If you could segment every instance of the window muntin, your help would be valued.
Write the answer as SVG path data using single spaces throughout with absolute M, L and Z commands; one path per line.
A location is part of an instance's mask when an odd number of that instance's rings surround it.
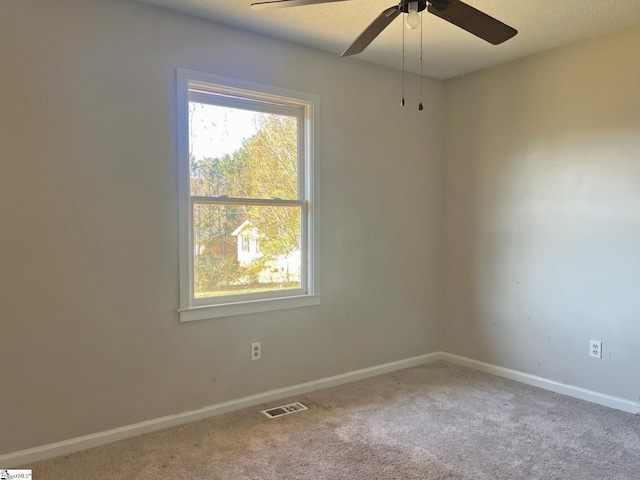
M 314 265 L 312 202 L 314 186 L 313 167 L 314 108 L 317 112 L 317 97 L 296 92 L 290 96 L 277 89 L 179 70 L 179 100 L 186 122 L 182 127 L 182 142 L 179 137 L 181 184 L 181 320 L 199 319 L 261 310 L 260 300 L 270 300 L 264 310 L 318 304 Z M 228 308 L 252 302 L 251 308 Z M 201 308 L 223 306 L 215 311 Z M 237 88 L 238 83 L 252 88 Z M 288 296 L 296 301 L 284 302 Z

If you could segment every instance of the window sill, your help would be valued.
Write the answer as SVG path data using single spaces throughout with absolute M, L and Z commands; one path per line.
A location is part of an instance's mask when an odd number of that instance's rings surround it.
M 320 295 L 304 295 L 302 296 L 296 296 L 257 300 L 241 302 L 193 307 L 179 310 L 180 322 L 188 322 L 240 315 L 295 308 L 312 306 L 320 304 Z

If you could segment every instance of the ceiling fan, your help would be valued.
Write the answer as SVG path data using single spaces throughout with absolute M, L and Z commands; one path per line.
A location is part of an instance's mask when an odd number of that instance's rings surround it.
M 416 1 L 402 0 L 398 5 L 385 9 L 356 39 L 341 55 L 346 56 L 357 54 L 361 52 L 398 16 L 402 13 L 408 14 L 407 25 L 411 28 L 416 28 L 419 24 L 417 13 L 426 10 L 430 13 L 439 17 L 494 45 L 499 45 L 517 34 L 517 30 L 459 0 L 420 0 Z M 251 4 L 252 9 L 263 9 L 327 3 L 346 0 L 270 0 L 256 2 Z

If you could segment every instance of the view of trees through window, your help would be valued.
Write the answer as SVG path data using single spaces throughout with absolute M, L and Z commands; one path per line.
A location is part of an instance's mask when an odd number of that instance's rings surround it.
M 299 200 L 298 169 L 298 117 L 242 109 L 191 101 L 189 105 L 190 147 L 190 189 L 192 209 L 193 289 L 195 298 L 301 288 L 301 242 L 302 204 Z

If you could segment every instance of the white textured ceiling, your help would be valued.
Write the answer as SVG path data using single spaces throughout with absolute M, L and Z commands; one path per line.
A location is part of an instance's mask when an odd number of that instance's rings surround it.
M 502 45 L 493 46 L 433 15 L 423 12 L 423 74 L 437 78 L 450 78 L 572 42 L 640 24 L 640 0 L 464 0 L 470 5 L 517 29 L 519 34 Z M 399 0 L 351 0 L 315 5 L 255 11 L 250 8 L 251 0 L 137 0 L 145 3 L 210 19 L 233 26 L 330 52 L 339 55 L 382 10 L 397 4 Z M 354 58 L 398 69 L 402 67 L 402 16 L 394 21 L 363 53 L 344 59 L 346 63 Z M 405 69 L 420 74 L 419 50 L 420 30 L 405 30 Z

